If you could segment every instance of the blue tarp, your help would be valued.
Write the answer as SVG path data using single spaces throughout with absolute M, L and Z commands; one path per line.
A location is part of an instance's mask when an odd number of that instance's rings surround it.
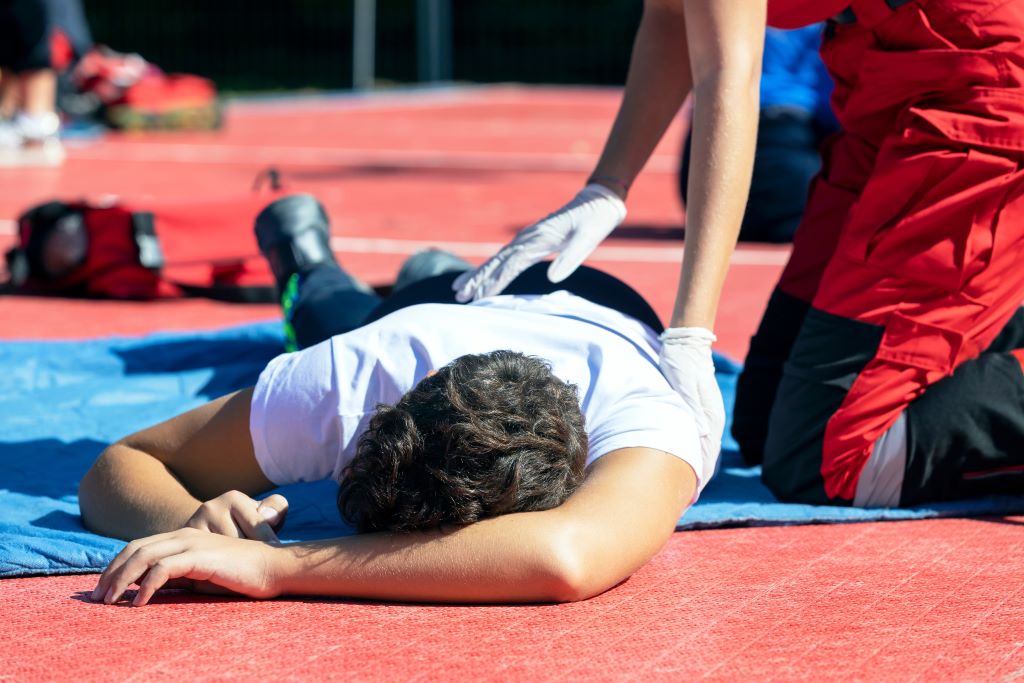
M 282 350 L 278 324 L 268 323 L 209 333 L 159 334 L 137 339 L 107 339 L 73 342 L 0 342 L 0 577 L 100 571 L 124 543 L 89 533 L 80 522 L 76 493 L 78 481 L 102 449 L 110 442 L 235 389 L 252 384 L 267 361 Z M 951 515 L 1007 514 L 1024 512 L 1024 498 L 988 498 L 907 510 L 868 510 L 779 504 L 760 483 L 757 469 L 742 467 L 732 442 L 727 439 L 723 468 L 699 501 L 682 519 L 679 528 L 704 528 L 735 525 L 907 519 Z M 295 540 L 335 536 L 350 532 L 340 522 L 334 503 L 335 484 L 321 482 L 282 489 L 292 505 L 282 539 Z M 727 404 L 731 404 L 738 366 L 725 358 L 717 358 L 719 374 Z

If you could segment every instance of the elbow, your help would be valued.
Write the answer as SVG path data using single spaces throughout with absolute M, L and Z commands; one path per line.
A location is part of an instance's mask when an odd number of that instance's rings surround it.
M 90 530 L 96 532 L 96 517 L 98 506 L 103 498 L 103 478 L 102 471 L 109 466 L 108 460 L 110 448 L 108 446 L 99 456 L 79 482 L 78 489 L 78 497 L 80 512 L 85 526 Z
M 116 509 L 118 500 L 122 498 L 121 491 L 124 487 L 124 462 L 121 451 L 123 447 L 122 442 L 116 442 L 103 450 L 79 482 L 78 489 L 78 499 L 80 512 L 84 526 L 92 532 L 107 536 L 124 537 L 123 533 L 110 524 L 111 509 Z
M 598 563 L 588 561 L 587 554 L 579 544 L 563 537 L 552 542 L 546 552 L 541 572 L 543 577 L 541 583 L 544 587 L 542 600 L 559 603 L 576 602 L 589 599 L 603 593 L 619 581 L 611 581 L 598 570 Z
M 78 489 L 78 498 L 80 514 L 82 518 L 83 525 L 89 530 L 95 533 L 98 533 L 94 517 L 95 506 L 94 504 L 98 496 L 95 495 L 94 478 L 93 471 L 91 468 L 82 479 L 79 484 Z

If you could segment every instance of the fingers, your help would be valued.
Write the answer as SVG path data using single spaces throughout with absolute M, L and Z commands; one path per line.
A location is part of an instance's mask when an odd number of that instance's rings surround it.
M 523 229 L 513 240 L 477 269 L 459 276 L 453 283 L 453 287 L 456 291 L 456 300 L 461 303 L 499 294 L 517 277 L 524 271 L 547 256 L 559 250 L 565 237 L 564 230 L 554 230 L 544 221 Z
M 456 301 L 464 303 L 484 297 L 484 291 L 495 270 L 500 267 L 505 255 L 504 249 L 475 270 L 461 274 L 453 283 L 453 287 L 456 291 Z
M 458 302 L 464 303 L 468 300 L 469 294 L 467 286 L 473 279 L 480 269 L 478 268 L 473 270 L 467 271 L 461 274 L 453 281 L 452 290 L 456 293 L 455 297 Z
M 195 568 L 192 560 L 193 554 L 189 553 L 179 553 L 155 561 L 148 569 L 144 577 L 139 582 L 139 589 L 131 604 L 138 607 L 147 604 L 156 592 L 170 581 L 186 576 L 193 572 Z
M 274 494 L 259 502 L 258 511 L 276 533 L 283 527 L 289 507 L 289 503 L 285 497 L 279 494 Z
M 186 527 L 217 534 L 237 538 L 244 537 L 244 531 L 236 522 L 232 509 L 226 509 L 214 515 L 209 514 L 191 519 L 186 523 Z
M 181 552 L 185 547 L 179 531 L 150 537 L 129 543 L 105 570 L 91 596 L 91 600 L 112 604 L 121 598 L 125 590 L 133 584 L 141 580 L 151 567 L 164 558 Z
M 548 279 L 554 283 L 561 282 L 571 275 L 584 261 L 593 250 L 594 246 L 582 243 L 580 239 L 570 242 L 567 246 L 551 264 L 548 269 Z
M 235 538 L 244 538 L 269 542 L 278 542 L 275 530 L 282 525 L 288 505 L 286 500 L 280 495 L 271 496 L 262 503 L 239 491 L 230 491 L 202 504 L 186 525 L 187 527 Z
M 516 253 L 503 261 L 492 274 L 489 280 L 483 282 L 477 298 L 499 295 L 524 271 L 541 258 L 533 259 L 520 253 Z
M 108 565 L 100 577 L 96 586 L 90 595 L 90 599 L 94 601 L 99 601 L 104 597 L 109 588 L 111 578 L 132 555 L 147 544 L 161 540 L 171 534 L 161 534 L 158 535 L 132 541 L 128 543 Z

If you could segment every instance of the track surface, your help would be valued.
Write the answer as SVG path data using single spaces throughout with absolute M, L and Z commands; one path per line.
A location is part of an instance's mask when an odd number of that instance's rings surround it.
M 676 534 L 662 553 L 626 583 L 589 602 L 556 606 L 423 606 L 285 599 L 261 603 L 168 593 L 143 610 L 97 606 L 81 599 L 96 577 L 78 576 L 0 581 L 0 608 L 9 624 L 0 652 L 0 680 L 200 680 L 271 676 L 281 680 L 597 679 L 606 680 L 1010 681 L 1024 678 L 1024 535 L 1021 520 L 1000 519 L 720 530 Z M 212 198 L 246 190 L 262 166 L 279 165 L 293 188 L 317 193 L 333 217 L 336 250 L 348 268 L 373 284 L 389 282 L 404 256 L 427 243 L 436 242 L 479 261 L 523 226 L 568 200 L 594 162 L 619 97 L 610 90 L 497 87 L 372 97 L 248 102 L 231 106 L 227 129 L 219 134 L 121 137 L 74 149 L 60 169 L 0 169 L 0 245 L 11 240 L 14 216 L 29 204 L 50 198 L 117 193 L 131 200 Z M 153 303 L 99 302 L 0 297 L 0 338 L 69 338 L 208 328 L 277 316 L 272 306 L 236 306 L 196 300 Z M 674 173 L 682 129 L 676 126 L 632 192 L 628 222 L 599 251 L 594 261 L 644 292 L 664 319 L 672 308 L 682 239 Z M 721 349 L 741 359 L 787 250 L 744 246 L 734 259 L 717 325 Z

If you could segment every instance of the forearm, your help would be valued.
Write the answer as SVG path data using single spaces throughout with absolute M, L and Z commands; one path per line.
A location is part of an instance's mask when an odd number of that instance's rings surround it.
M 764 23 L 764 3 L 718 3 L 687 5 L 701 9 L 688 14 L 691 47 L 693 52 L 694 112 L 686 220 L 686 248 L 677 297 L 670 326 L 712 327 L 732 251 L 735 247 L 749 192 L 756 139 Z M 707 36 L 720 36 L 715 41 Z
M 522 513 L 487 520 L 451 531 L 428 531 L 403 534 L 371 534 L 282 546 L 276 563 L 280 592 L 284 594 L 325 595 L 392 600 L 434 602 L 519 602 L 562 601 L 582 598 L 579 582 L 568 558 L 570 544 L 559 538 L 550 521 L 551 513 Z
M 174 579 L 197 581 L 208 590 L 211 585 L 260 599 L 288 594 L 431 602 L 555 602 L 587 599 L 616 585 L 649 560 L 666 542 L 686 501 L 692 500 L 697 481 L 693 467 L 671 454 L 644 448 L 624 448 L 605 455 L 590 467 L 583 485 L 561 506 L 549 510 L 502 515 L 456 529 L 395 534 L 382 533 L 284 545 L 209 533 L 190 527 L 132 542 L 108 565 L 93 593 L 93 599 L 115 603 L 134 582 L 141 586 L 133 604 L 144 605 L 161 586 Z
M 79 489 L 79 499 L 82 516 L 87 527 L 97 533 L 128 540 L 181 528 L 200 505 L 200 501 L 191 495 L 162 462 L 143 452 L 118 443 L 107 448 L 81 481 Z
M 670 327 L 695 326 L 712 329 L 731 254 L 735 247 L 749 192 L 756 135 L 758 100 L 757 88 L 741 83 L 714 81 L 697 93 L 694 112 L 692 153 L 690 167 L 699 171 L 690 174 L 686 212 L 686 247 L 677 296 Z
M 593 174 L 618 179 L 627 186 L 631 184 L 644 166 L 680 108 L 691 87 L 691 78 L 682 3 L 647 1 L 636 37 L 622 101 L 604 149 Z M 609 187 L 619 193 L 624 189 L 611 182 Z
M 604 457 L 594 465 L 582 487 L 561 506 L 552 510 L 503 515 L 447 532 L 432 531 L 403 534 L 373 534 L 282 546 L 275 550 L 278 593 L 432 602 L 555 602 L 587 599 L 619 584 L 657 553 L 671 534 L 686 502 L 693 499 L 697 478 L 691 466 L 674 456 L 645 449 L 622 449 Z

